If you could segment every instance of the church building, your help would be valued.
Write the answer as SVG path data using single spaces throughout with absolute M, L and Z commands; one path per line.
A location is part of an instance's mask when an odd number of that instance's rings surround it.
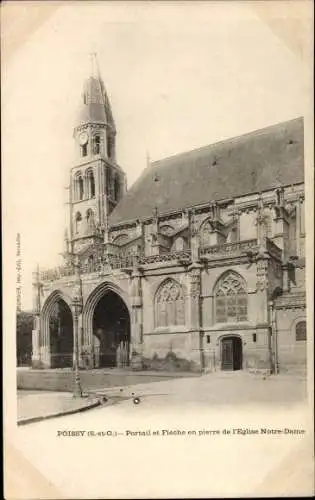
M 65 235 L 64 264 L 56 269 L 45 270 L 38 268 L 33 277 L 34 307 L 34 327 L 32 341 L 32 366 L 37 369 L 71 367 L 75 358 L 81 369 L 114 368 L 133 370 L 160 370 L 206 372 L 225 370 L 261 371 L 271 373 L 306 369 L 306 316 L 304 243 L 305 239 L 304 193 L 303 118 L 298 118 L 154 162 L 149 162 L 138 179 L 128 191 L 125 171 L 116 162 L 116 127 L 108 95 L 100 75 L 96 73 L 85 81 L 73 138 L 75 149 L 74 164 L 69 170 L 68 228 Z

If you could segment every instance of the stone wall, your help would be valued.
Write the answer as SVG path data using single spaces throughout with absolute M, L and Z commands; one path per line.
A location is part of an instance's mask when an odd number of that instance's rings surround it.
M 277 339 L 278 363 L 280 372 L 290 371 L 299 367 L 306 367 L 307 355 L 307 341 L 297 341 L 296 338 L 295 326 L 300 321 L 306 320 L 306 316 L 305 309 L 289 309 L 281 309 L 276 311 Z
M 94 370 L 90 371 L 80 371 L 81 386 L 83 391 L 102 389 L 113 387 L 127 386 L 131 385 L 164 380 L 173 376 L 167 373 L 149 373 L 113 372 L 111 373 L 105 370 Z M 40 390 L 72 392 L 74 385 L 74 375 L 73 371 L 67 370 L 24 370 L 17 370 L 17 390 Z

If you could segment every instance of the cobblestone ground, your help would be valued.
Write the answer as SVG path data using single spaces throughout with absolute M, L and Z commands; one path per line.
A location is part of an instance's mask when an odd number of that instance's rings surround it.
M 17 398 L 17 411 L 18 421 L 36 417 L 44 417 L 65 412 L 73 411 L 83 408 L 92 403 L 92 398 L 77 399 L 73 398 L 72 393 L 58 392 L 30 391 L 18 391 Z

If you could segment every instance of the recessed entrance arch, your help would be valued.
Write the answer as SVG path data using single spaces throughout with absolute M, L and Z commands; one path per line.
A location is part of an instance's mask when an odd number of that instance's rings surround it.
M 123 367 L 129 365 L 130 331 L 130 317 L 128 309 L 125 303 L 119 295 L 111 290 L 107 290 L 101 297 L 95 306 L 92 320 L 94 341 L 94 365 L 97 367 Z
M 243 357 L 242 341 L 241 338 L 235 335 L 231 335 L 222 338 L 221 343 L 221 369 L 225 371 L 234 371 L 242 369 Z
M 49 327 L 50 349 L 50 360 L 51 368 L 56 368 L 73 367 L 73 323 L 71 310 L 68 305 L 63 299 L 59 298 L 52 306 L 49 316 Z

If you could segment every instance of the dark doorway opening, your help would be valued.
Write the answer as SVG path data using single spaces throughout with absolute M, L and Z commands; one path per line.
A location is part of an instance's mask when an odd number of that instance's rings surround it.
M 73 367 L 73 323 L 71 310 L 64 300 L 59 299 L 54 306 L 49 319 L 50 337 L 51 368 L 58 368 Z
M 95 356 L 95 367 L 124 367 L 129 365 L 130 331 L 130 321 L 129 312 L 124 302 L 116 293 L 109 291 L 99 301 L 95 309 L 93 317 L 93 332 L 98 340 L 95 344 L 94 352 Z
M 235 336 L 230 336 L 222 339 L 221 344 L 221 370 L 229 370 L 234 371 L 242 369 L 242 342 L 240 338 Z

